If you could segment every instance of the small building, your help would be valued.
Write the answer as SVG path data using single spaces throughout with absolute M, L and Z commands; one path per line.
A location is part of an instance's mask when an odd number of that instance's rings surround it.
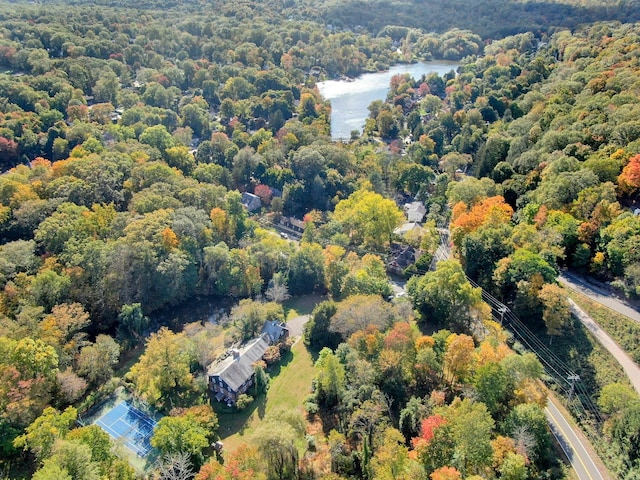
M 269 345 L 266 335 L 252 340 L 238 349 L 232 349 L 229 355 L 224 359 L 209 366 L 207 373 L 209 387 L 218 401 L 226 403 L 230 405 L 235 404 L 240 395 L 246 393 L 253 384 L 254 380 L 254 363 L 261 360 Z
M 404 245 L 396 243 L 391 243 L 391 252 L 387 264 L 387 271 L 403 275 L 404 270 L 416 262 L 420 255 L 418 251 L 409 245 Z
M 246 209 L 250 212 L 257 210 L 259 210 L 262 206 L 260 197 L 251 193 L 243 192 L 242 195 L 241 202 Z
M 281 322 L 271 321 L 266 321 L 263 327 L 262 331 L 262 335 L 268 337 L 268 340 L 271 345 L 277 344 L 285 340 L 289 335 L 289 331 L 285 323 Z
M 406 235 L 408 232 L 421 228 L 420 224 L 415 222 L 407 222 L 402 225 L 394 230 L 393 233 L 397 235 L 402 236 Z
M 293 217 L 285 217 L 283 216 L 280 221 L 281 225 L 287 228 L 299 233 L 303 233 L 305 229 L 305 221 L 297 219 Z
M 415 201 L 404 205 L 404 210 L 407 216 L 408 222 L 412 222 L 421 223 L 423 220 L 426 213 L 426 209 L 423 203 L 418 201 Z

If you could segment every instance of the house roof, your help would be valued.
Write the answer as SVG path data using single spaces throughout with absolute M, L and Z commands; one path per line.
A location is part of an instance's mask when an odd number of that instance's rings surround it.
M 405 205 L 404 208 L 406 212 L 416 212 L 420 213 L 424 215 L 426 213 L 426 209 L 423 203 L 418 201 L 414 201 L 416 202 L 412 202 Z
M 261 208 L 261 202 L 260 197 L 257 196 L 248 192 L 243 192 L 242 195 L 241 202 L 249 211 Z
M 238 391 L 243 384 L 253 376 L 254 372 L 253 364 L 257 361 L 261 359 L 269 345 L 263 337 L 259 337 L 242 346 L 237 355 L 232 354 L 219 362 L 211 365 L 208 370 L 208 377 L 218 376 L 222 380 L 234 391 Z
M 393 233 L 397 235 L 403 235 L 416 228 L 420 228 L 419 224 L 415 222 L 407 222 L 402 225 L 394 230 Z
M 262 329 L 262 333 L 267 335 L 270 343 L 274 343 L 278 342 L 288 329 L 285 324 L 281 322 L 271 321 L 266 321 Z

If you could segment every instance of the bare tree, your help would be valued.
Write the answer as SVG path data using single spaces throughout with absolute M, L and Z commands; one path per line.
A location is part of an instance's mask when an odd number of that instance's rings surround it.
M 172 454 L 166 455 L 158 462 L 155 477 L 156 480 L 192 480 L 195 474 L 192 469 L 191 456 L 188 452 L 181 452 Z
M 291 297 L 288 290 L 288 287 L 284 279 L 277 273 L 270 281 L 267 289 L 265 293 L 266 298 L 270 301 L 278 303 L 282 303 L 287 300 Z

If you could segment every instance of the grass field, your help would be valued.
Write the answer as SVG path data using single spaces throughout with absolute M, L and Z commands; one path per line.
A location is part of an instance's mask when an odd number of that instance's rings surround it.
M 283 304 L 286 314 L 287 320 L 302 315 L 311 314 L 317 304 L 327 299 L 326 296 L 315 294 L 311 294 L 298 297 L 291 298 Z
M 254 400 L 253 404 L 244 411 L 237 413 L 227 413 L 221 409 L 217 409 L 220 426 L 218 432 L 226 451 L 233 451 L 240 445 L 244 443 L 252 443 L 251 433 L 259 427 L 266 416 L 271 412 L 278 410 L 298 410 L 304 415 L 303 406 L 304 400 L 309 393 L 314 373 L 312 357 L 302 342 L 298 342 L 293 347 L 290 353 L 283 358 L 280 364 L 270 368 L 269 372 L 272 377 L 269 390 L 266 396 L 262 395 Z

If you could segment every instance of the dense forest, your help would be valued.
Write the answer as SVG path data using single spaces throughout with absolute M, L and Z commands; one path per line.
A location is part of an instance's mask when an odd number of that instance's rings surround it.
M 0 477 L 10 479 L 90 479 L 169 478 L 182 468 L 183 478 L 347 479 L 566 478 L 563 466 L 556 461 L 544 414 L 543 366 L 498 325 L 467 276 L 505 303 L 533 330 L 552 339 L 572 335 L 566 296 L 555 282 L 562 267 L 598 277 L 631 299 L 640 296 L 640 79 L 640 10 L 635 2 L 431 2 L 428 9 L 417 2 L 216 1 L 209 2 L 72 2 L 0 3 L 0 391 Z M 222 413 L 211 409 L 205 369 L 226 347 L 256 336 L 265 320 L 286 320 L 285 300 L 314 293 L 326 295 L 305 327 L 304 343 L 315 360 L 315 375 L 302 411 L 271 414 L 249 444 L 217 457 L 211 449 Z M 318 80 L 384 70 L 393 64 L 434 58 L 460 61 L 459 69 L 445 76 L 393 77 L 387 98 L 371 103 L 366 124 L 347 144 L 330 141 L 331 107 L 315 87 Z M 615 477 L 633 479 L 640 467 L 640 400 L 626 385 L 600 377 L 588 385 L 587 401 L 597 405 L 602 423 L 581 419 L 606 438 L 606 461 Z M 162 416 L 151 443 L 163 456 L 159 462 L 137 471 L 99 426 L 78 423 L 84 413 L 121 386 Z M 422 254 L 407 270 L 407 297 L 394 298 L 386 273 L 392 247 L 400 243 Z M 207 300 L 229 310 L 218 324 L 163 321 L 174 308 Z M 428 210 L 424 224 L 403 237 L 393 232 L 404 222 L 403 203 L 420 199 Z M 256 368 L 255 397 L 266 394 L 269 368 L 289 353 L 292 344 L 280 344 Z M 449 225 L 453 257 L 429 271 L 441 237 L 438 228 Z M 298 242 L 278 234 L 272 226 L 297 218 L 305 226 Z M 250 214 L 243 204 L 243 193 L 255 193 L 263 206 Z M 323 425 L 314 437 L 308 427 L 316 421 Z

